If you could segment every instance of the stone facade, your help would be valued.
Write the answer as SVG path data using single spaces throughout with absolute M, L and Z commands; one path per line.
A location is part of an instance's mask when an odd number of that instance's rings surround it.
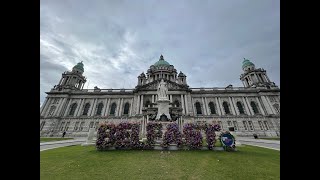
M 93 89 L 83 89 L 86 80 L 83 75 L 84 71 L 82 62 L 73 67 L 72 71 L 63 73 L 60 82 L 52 88 L 43 104 L 40 110 L 40 136 L 61 136 L 64 130 L 67 132 L 66 136 L 73 137 L 87 136 L 89 129 L 97 127 L 100 122 L 111 122 L 118 123 L 123 121 L 138 122 L 141 124 L 141 130 L 142 136 L 145 132 L 145 127 L 147 122 L 157 120 L 157 99 L 157 88 L 162 78 L 167 85 L 168 89 L 169 110 L 172 121 L 176 121 L 181 128 L 184 123 L 193 122 L 211 122 L 220 124 L 223 130 L 228 130 L 229 127 L 234 127 L 237 136 L 251 136 L 254 134 L 261 136 L 280 136 L 280 90 L 274 83 L 270 81 L 264 69 L 256 69 L 253 63 L 245 59 L 242 66 L 244 73 L 239 77 L 245 87 L 234 87 L 230 85 L 224 88 L 190 88 L 187 83 L 186 75 L 181 72 L 178 74 L 176 69 L 161 57 L 154 65 L 151 65 L 146 74 L 143 73 L 138 76 L 138 85 L 133 89 L 100 89 L 96 87 Z

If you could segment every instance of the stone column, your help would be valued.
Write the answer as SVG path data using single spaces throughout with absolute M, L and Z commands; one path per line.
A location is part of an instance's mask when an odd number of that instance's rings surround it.
M 40 109 L 40 115 L 43 116 L 44 116 L 44 113 L 47 108 L 48 103 L 50 99 L 48 98 L 47 97 L 42 105 L 42 107 Z
M 225 112 L 223 106 L 222 108 L 222 104 L 219 96 L 218 98 L 219 106 L 221 110 L 222 115 L 225 115 Z
M 118 101 L 116 110 L 115 115 L 115 116 L 119 116 L 120 106 L 121 98 L 119 98 Z
M 233 115 L 236 115 L 235 111 L 232 100 L 231 101 L 231 97 L 228 97 L 231 111 Z
M 171 95 L 170 96 L 170 101 L 172 104 L 173 100 L 172 98 L 174 97 Z
M 105 115 L 107 104 L 108 99 L 106 98 L 104 102 L 103 111 L 102 109 L 101 116 L 105 116 Z
M 256 100 L 258 104 L 258 106 L 262 115 L 266 115 L 264 111 L 264 109 L 261 104 L 257 96 L 256 99 Z
M 144 95 L 141 95 L 141 99 L 140 110 L 139 114 L 142 114 L 143 103 L 143 99 Z
M 248 115 L 252 115 L 250 111 L 247 103 L 244 96 L 243 98 L 242 96 L 242 99 L 247 116 Z
M 134 99 L 133 97 L 130 104 L 129 115 L 130 116 L 132 116 L 132 112 L 133 108 Z
M 139 106 L 140 108 L 140 96 L 138 93 L 137 96 L 136 101 L 137 99 L 136 106 L 136 114 L 139 114 L 140 110 Z
M 185 114 L 185 110 L 184 101 L 183 95 L 181 93 L 181 105 L 183 109 L 182 112 L 183 116 Z
M 202 96 L 201 99 L 203 110 L 203 115 L 207 115 L 205 106 L 204 99 Z
M 77 116 L 77 113 L 80 108 L 80 107 L 82 100 L 83 99 L 79 99 L 78 101 L 77 99 L 77 106 L 75 110 L 73 117 L 74 115 L 74 117 Z
M 222 114 L 223 116 L 222 111 L 220 108 L 220 104 L 217 97 L 215 97 L 215 103 L 216 101 L 215 105 L 217 108 L 217 113 L 221 116 Z
M 70 106 L 72 99 L 70 98 L 67 106 L 64 113 L 64 116 L 67 116 L 69 111 Z
M 247 98 L 248 97 L 244 97 L 246 103 L 250 112 L 250 115 L 254 115 L 252 108 Z
M 81 99 L 80 102 L 79 106 L 78 111 L 76 114 L 76 116 L 80 116 L 82 111 L 82 107 L 85 100 L 86 99 Z
M 273 113 L 273 114 L 277 114 L 277 112 L 272 105 L 272 104 L 269 99 L 270 98 L 266 97 L 267 102 L 270 104 L 271 109 Z
M 263 103 L 265 108 L 266 108 L 267 114 L 273 114 L 272 109 L 271 111 L 270 105 L 267 101 L 265 96 L 261 96 L 262 102 Z
M 210 112 L 208 105 L 207 97 L 204 97 L 204 102 L 206 105 L 206 109 L 207 115 L 210 115 L 211 114 L 211 110 Z
M 95 107 L 97 99 L 94 99 L 94 100 L 90 109 L 90 113 L 88 113 L 89 116 L 93 116 L 95 109 Z
M 121 116 L 122 114 L 122 108 L 123 102 L 123 98 L 121 98 L 120 103 L 119 112 L 118 116 Z
M 187 115 L 189 115 L 188 104 L 187 95 L 185 94 L 184 96 L 185 100 L 185 104 L 186 110 L 185 108 L 186 114 Z M 172 94 L 171 96 L 171 101 L 172 99 Z
M 240 115 L 240 113 L 237 107 L 233 97 L 231 99 L 233 106 L 235 110 L 236 115 Z
M 61 113 L 63 106 L 64 108 L 65 102 L 67 98 L 62 98 L 61 103 L 60 101 L 59 109 L 58 107 L 56 114 L 55 112 L 55 116 L 61 116 Z
M 154 103 L 154 95 L 152 95 L 152 103 Z
M 107 98 L 107 102 L 106 109 L 104 115 L 104 116 L 108 116 L 109 109 L 109 105 L 111 100 L 111 98 Z

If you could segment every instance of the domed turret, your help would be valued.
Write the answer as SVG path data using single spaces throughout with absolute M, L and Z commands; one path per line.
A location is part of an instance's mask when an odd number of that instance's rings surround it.
M 161 55 L 159 61 L 158 61 L 153 65 L 156 67 L 160 67 L 160 66 L 164 67 L 168 67 L 171 65 L 166 61 L 164 60 L 163 55 Z
M 82 62 L 82 61 L 78 63 L 76 63 L 78 64 L 74 66 L 72 70 L 73 72 L 77 72 L 77 71 L 81 73 L 81 75 L 84 71 L 84 67 L 82 66 L 84 66 Z
M 242 67 L 243 70 L 246 71 L 255 69 L 255 65 L 251 62 L 250 61 L 249 59 L 245 59 L 244 57 L 244 60 L 242 64 L 243 64 Z

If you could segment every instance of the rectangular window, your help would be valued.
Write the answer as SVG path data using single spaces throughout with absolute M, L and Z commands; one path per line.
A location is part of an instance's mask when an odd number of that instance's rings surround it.
M 79 131 L 82 131 L 84 126 L 84 123 L 86 122 L 81 122 L 79 129 Z
M 249 126 L 250 130 L 254 130 L 254 128 L 252 122 L 253 121 L 248 121 Z
M 60 127 L 60 129 L 59 127 L 60 131 L 64 131 L 63 130 L 65 122 L 61 122 Z
M 245 121 L 243 121 L 243 125 L 245 130 L 248 130 L 247 122 Z
M 264 121 L 264 123 L 266 130 L 269 130 L 269 126 L 267 121 Z
M 238 126 L 237 121 L 233 121 L 233 123 L 235 131 L 239 130 L 238 129 Z
M 261 130 L 264 130 L 263 125 L 261 121 L 258 121 L 259 125 Z
M 79 122 L 76 122 L 74 127 L 74 131 L 77 131 L 78 129 Z
M 70 123 L 71 122 L 67 122 L 65 126 L 65 131 L 69 131 L 68 130 Z

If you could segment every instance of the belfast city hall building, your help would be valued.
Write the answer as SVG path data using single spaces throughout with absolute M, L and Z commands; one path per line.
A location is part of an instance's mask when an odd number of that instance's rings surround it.
M 232 126 L 237 136 L 251 136 L 256 133 L 259 136 L 267 136 L 271 137 L 280 136 L 280 89 L 268 77 L 264 69 L 255 67 L 255 65 L 247 59 L 244 59 L 242 67 L 243 72 L 240 77 L 244 87 L 234 87 L 230 85 L 226 87 L 200 88 L 189 87 L 187 81 L 187 76 L 183 73 L 176 70 L 174 66 L 168 63 L 161 54 L 158 61 L 151 65 L 147 72 L 140 74 L 137 78 L 137 86 L 132 89 L 101 89 L 97 87 L 93 89 L 83 89 L 87 79 L 84 75 L 84 66 L 81 61 L 70 70 L 63 73 L 60 81 L 47 93 L 47 97 L 40 110 L 40 136 L 60 136 L 65 130 L 66 136 L 75 137 L 87 136 L 90 128 L 97 128 L 100 122 L 107 122 L 117 124 L 121 122 L 136 122 L 140 124 L 140 129 L 141 135 L 145 134 L 146 124 L 151 121 L 166 123 L 171 122 L 177 122 L 181 129 L 185 123 L 191 122 L 198 123 L 215 123 L 220 124 L 223 130 L 227 130 Z

